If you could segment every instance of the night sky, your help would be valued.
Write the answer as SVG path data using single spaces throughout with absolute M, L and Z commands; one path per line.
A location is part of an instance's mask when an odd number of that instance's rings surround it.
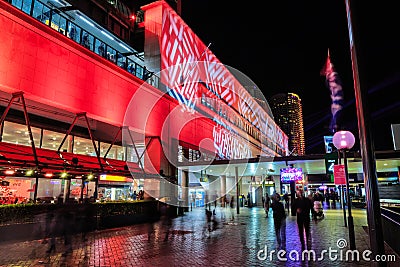
M 332 62 L 341 79 L 344 93 L 344 104 L 341 128 L 352 131 L 356 137 L 355 151 L 359 146 L 357 121 L 348 30 L 347 23 L 345 1 L 330 0 L 318 1 L 303 0 L 291 1 L 284 0 L 274 1 L 267 1 L 185 0 L 182 3 L 182 17 L 185 21 L 207 46 L 211 42 L 210 49 L 223 64 L 234 68 L 248 76 L 262 91 L 267 101 L 275 94 L 289 92 L 298 94 L 302 100 L 307 154 L 325 153 L 323 136 L 332 134 L 329 130 L 331 115 L 330 107 L 331 103 L 330 92 L 325 83 L 325 77 L 319 74 L 325 63 L 329 47 Z M 390 125 L 400 123 L 400 68 L 398 63 L 400 58 L 400 17 L 394 1 L 374 2 L 352 0 L 353 29 L 358 60 L 361 87 L 367 107 L 364 111 L 371 119 L 366 121 L 372 134 L 376 150 L 393 150 L 393 144 Z

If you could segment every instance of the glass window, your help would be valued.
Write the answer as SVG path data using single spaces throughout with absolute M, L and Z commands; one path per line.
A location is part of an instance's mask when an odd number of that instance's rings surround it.
M 44 130 L 43 133 L 42 148 L 53 150 L 57 150 L 59 147 L 65 136 L 65 133 L 60 133 L 47 130 Z M 68 148 L 71 144 L 71 138 L 66 138 L 60 150 L 60 151 L 64 152 L 68 152 Z
M 26 125 L 5 121 L 4 124 L 4 128 L 2 137 L 2 141 L 5 142 L 22 145 L 31 146 L 30 136 L 29 135 L 28 128 Z M 31 127 L 31 129 L 35 146 L 35 147 L 39 147 L 40 141 L 41 130 L 38 128 Z
M 127 159 L 125 159 L 129 162 L 138 162 L 138 156 L 141 157 L 141 161 L 143 165 L 144 163 L 144 158 L 142 155 L 144 151 L 145 147 L 144 144 L 135 144 L 135 147 L 128 145 L 127 148 Z M 138 154 L 135 152 L 137 151 Z M 135 149 L 136 147 L 136 151 L 135 151 Z
M 22 8 L 22 0 L 13 0 L 12 3 L 14 6 L 20 9 Z
M 51 22 L 50 27 L 51 27 L 55 30 L 58 31 L 60 28 L 60 24 L 61 16 L 58 14 L 54 12 L 52 12 Z
M 135 75 L 136 71 L 136 63 L 128 58 L 128 62 L 127 71 Z
M 42 14 L 40 18 L 41 21 L 46 24 L 49 25 L 50 15 L 50 8 L 44 5 L 43 4 Z
M 71 22 L 68 22 L 68 32 L 67 36 L 71 39 L 78 43 L 80 43 L 80 34 L 81 30 L 78 26 Z
M 104 43 L 98 39 L 95 39 L 95 53 L 96 53 L 101 56 L 104 57 L 105 57 L 106 53 L 106 47 L 105 43 Z
M 31 10 L 32 0 L 24 0 L 22 6 L 22 11 L 23 11 L 28 14 L 30 15 L 31 14 Z
M 82 34 L 82 40 L 81 44 L 88 49 L 92 50 L 92 46 L 94 41 L 94 37 L 92 35 L 85 31 L 83 31 Z
M 58 22 L 59 27 L 58 31 L 64 35 L 66 35 L 66 26 L 67 22 L 66 18 L 65 18 L 62 16 L 60 16 L 59 23 Z
M 143 79 L 144 70 L 142 66 L 138 65 L 136 65 L 136 75 L 134 75 L 141 79 Z
M 117 65 L 125 69 L 127 69 L 126 64 L 126 56 L 125 56 L 118 52 L 117 55 Z
M 73 153 L 78 154 L 86 155 L 91 156 L 97 156 L 91 140 L 75 136 L 74 139 Z
M 105 153 L 108 151 L 107 157 L 105 158 L 121 160 L 125 160 L 125 151 L 123 147 L 121 146 L 113 145 L 109 151 L 108 150 L 111 144 L 107 143 L 101 143 L 100 146 L 100 156 L 103 157 L 104 157 Z
M 116 50 L 111 47 L 108 46 L 107 49 L 107 59 L 115 63 L 116 63 Z
M 39 1 L 35 1 L 33 11 L 32 16 L 40 21 L 44 22 L 43 17 L 43 9 L 44 5 L 40 2 Z

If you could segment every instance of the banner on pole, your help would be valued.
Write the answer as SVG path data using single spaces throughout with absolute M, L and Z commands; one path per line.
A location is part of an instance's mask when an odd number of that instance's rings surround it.
M 345 185 L 346 183 L 346 177 L 345 168 L 343 164 L 339 164 L 341 165 L 334 165 L 334 181 L 335 185 Z

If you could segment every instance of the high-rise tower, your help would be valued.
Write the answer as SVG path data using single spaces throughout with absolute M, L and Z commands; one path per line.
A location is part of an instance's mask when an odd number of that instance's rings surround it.
M 300 97 L 296 94 L 292 93 L 282 93 L 274 95 L 270 100 L 269 104 L 273 114 L 275 121 L 282 130 L 288 135 L 289 139 L 289 150 L 291 155 L 305 155 L 305 143 L 304 130 L 303 119 L 302 106 Z

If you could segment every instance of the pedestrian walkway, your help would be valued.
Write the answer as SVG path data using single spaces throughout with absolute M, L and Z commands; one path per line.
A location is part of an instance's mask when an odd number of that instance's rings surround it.
M 362 259 L 361 253 L 369 248 L 369 240 L 368 235 L 364 228 L 367 226 L 366 211 L 359 209 L 353 209 L 357 249 L 360 253 L 360 261 L 346 262 L 346 252 L 348 248 L 348 228 L 344 227 L 343 213 L 341 209 L 325 209 L 325 219 L 311 223 L 312 249 L 316 254 L 316 258 L 301 262 L 301 246 L 299 240 L 295 216 L 287 216 L 287 238 L 286 255 L 287 261 L 279 260 L 276 253 L 270 254 L 276 247 L 276 243 L 272 215 L 265 219 L 265 211 L 262 207 L 240 208 L 240 214 L 235 214 L 234 220 L 230 220 L 231 209 L 218 207 L 216 211 L 216 218 L 218 222 L 218 228 L 214 231 L 208 233 L 204 208 L 196 208 L 182 216 L 173 219 L 167 241 L 165 238 L 165 226 L 160 222 L 152 224 L 144 224 L 93 232 L 86 235 L 87 241 L 83 241 L 80 235 L 73 236 L 72 252 L 64 254 L 66 248 L 61 239 L 57 239 L 55 251 L 46 253 L 49 244 L 42 244 L 42 240 L 4 244 L 0 244 L 0 266 L 66 266 L 70 267 L 79 266 L 94 266 L 98 267 L 131 266 L 247 266 L 371 266 L 370 262 Z M 388 266 L 400 266 L 400 258 L 396 256 L 397 262 L 388 263 Z M 395 254 L 388 246 L 386 254 Z M 331 256 L 327 252 L 321 255 L 322 250 L 331 250 Z M 296 258 L 300 250 L 299 260 Z

